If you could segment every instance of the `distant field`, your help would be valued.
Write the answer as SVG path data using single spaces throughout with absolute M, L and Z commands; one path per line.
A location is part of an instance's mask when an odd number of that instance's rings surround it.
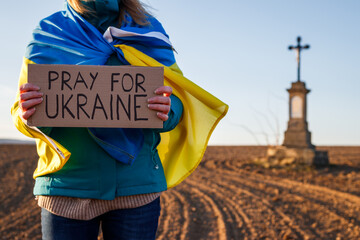
M 227 147 L 217 146 L 208 148 L 203 161 L 195 172 L 180 185 L 162 194 L 162 212 L 157 239 L 167 240 L 180 239 L 184 240 L 269 239 L 360 239 L 360 147 L 318 147 L 322 150 L 328 150 L 331 166 L 319 169 L 304 167 L 289 169 L 265 169 L 252 164 L 252 158 L 265 155 L 266 147 L 258 146 Z M 33 145 L 7 145 L 1 144 L 0 152 L 0 239 L 41 239 L 40 222 L 40 212 L 32 194 L 32 173 L 36 164 L 36 153 Z
M 34 145 L 35 143 L 35 141 L 20 140 L 12 139 L 0 139 L 0 144 L 4 144 L 8 145 L 15 144 L 30 144 Z

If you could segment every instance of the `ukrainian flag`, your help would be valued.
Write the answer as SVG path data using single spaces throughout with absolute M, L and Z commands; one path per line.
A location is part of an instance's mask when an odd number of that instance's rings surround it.
M 175 95 L 181 99 L 184 109 L 181 121 L 174 130 L 161 134 L 161 142 L 158 148 L 159 155 L 163 165 L 168 188 L 173 188 L 193 172 L 200 162 L 204 154 L 210 137 L 217 124 L 226 114 L 228 110 L 227 105 L 191 81 L 184 77 L 175 60 L 172 46 L 166 33 L 160 23 L 154 18 L 149 18 L 150 26 L 139 26 L 129 17 L 120 28 L 111 27 L 102 35 L 98 30 L 85 20 L 68 5 L 65 10 L 54 14 L 42 20 L 33 33 L 33 40 L 28 45 L 20 77 L 19 85 L 27 82 L 27 64 L 63 64 L 86 65 L 103 65 L 111 55 L 116 54 L 122 63 L 135 66 L 164 67 L 164 78 L 165 85 L 171 86 Z M 55 172 L 62 168 L 72 154 L 54 140 L 45 135 L 36 128 L 28 126 L 20 117 L 18 104 L 19 96 L 18 92 L 17 99 L 11 110 L 15 125 L 23 134 L 36 139 L 38 152 L 40 158 L 37 168 L 34 173 L 35 177 Z

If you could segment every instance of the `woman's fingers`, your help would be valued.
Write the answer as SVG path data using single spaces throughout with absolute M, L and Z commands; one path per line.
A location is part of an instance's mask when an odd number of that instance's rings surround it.
M 148 103 L 153 104 L 160 104 L 171 105 L 171 101 L 170 97 L 156 96 L 157 97 L 153 97 L 148 99 Z
M 166 114 L 168 114 L 170 110 L 170 106 L 169 105 L 157 104 L 148 104 L 148 108 L 152 110 L 153 110 Z
M 39 89 L 41 88 L 33 84 L 29 83 L 24 83 L 26 84 L 22 84 L 19 89 L 21 93 L 22 92 L 35 91 L 41 90 Z
M 172 88 L 168 86 L 161 86 L 155 90 L 155 94 L 160 95 L 148 99 L 148 107 L 149 109 L 157 111 L 157 117 L 164 121 L 168 120 L 168 113 L 170 112 L 171 102 L 170 96 L 172 93 Z
M 42 95 L 43 97 L 43 93 L 39 92 L 37 92 L 41 89 L 37 86 L 33 84 L 29 83 L 24 83 L 26 84 L 22 84 L 19 88 L 20 93 L 20 97 L 19 106 L 21 110 L 21 114 L 22 118 L 26 120 L 30 117 L 35 113 L 35 106 L 41 103 L 43 100 Z
M 163 95 L 165 97 L 169 97 L 172 93 L 172 88 L 168 86 L 162 86 L 160 87 L 155 90 L 155 94 L 159 95 Z
M 41 98 L 43 95 L 43 93 L 36 91 L 28 91 L 26 92 L 22 92 L 20 95 L 20 100 L 21 102 L 24 101 L 31 99 L 37 98 Z
M 22 112 L 22 115 L 23 119 L 27 120 L 28 118 L 34 114 L 35 110 L 35 108 L 31 108 L 31 109 L 26 110 Z
M 41 98 L 34 98 L 24 101 L 20 102 L 20 108 L 21 108 L 23 112 L 29 110 L 35 106 L 39 104 L 43 101 L 43 98 L 39 97 Z
M 157 112 L 157 117 L 159 118 L 163 121 L 169 120 L 168 119 L 168 115 L 164 113 L 161 112 Z

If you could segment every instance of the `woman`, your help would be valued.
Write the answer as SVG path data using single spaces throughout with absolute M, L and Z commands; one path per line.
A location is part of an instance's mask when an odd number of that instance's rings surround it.
M 34 193 L 42 210 L 42 231 L 44 239 L 96 239 L 101 224 L 104 239 L 155 239 L 160 211 L 159 197 L 161 192 L 177 185 L 193 172 L 200 162 L 205 151 L 210 135 L 221 118 L 225 116 L 228 106 L 184 77 L 176 64 L 171 43 L 160 23 L 146 12 L 138 0 L 124 0 L 90 1 L 68 0 L 66 9 L 43 19 L 33 33 L 33 40 L 28 45 L 20 77 L 17 99 L 12 108 L 13 120 L 16 126 L 23 134 L 36 139 L 39 160 L 34 175 L 35 180 Z M 119 65 L 164 66 L 165 86 L 159 86 L 156 91 L 157 97 L 148 99 L 149 109 L 156 111 L 158 116 L 164 123 L 163 129 L 127 129 L 40 127 L 36 128 L 28 126 L 25 120 L 36 113 L 36 106 L 42 102 L 41 89 L 34 85 L 27 83 L 27 64 Z
M 89 130 L 85 128 L 41 128 L 42 132 L 58 142 L 72 153 L 65 166 L 58 171 L 36 178 L 35 189 L 39 205 L 42 209 L 42 231 L 44 239 L 97 239 L 100 223 L 105 239 L 154 239 L 160 212 L 159 194 L 167 188 L 158 155 L 154 150 L 160 140 L 159 134 L 163 131 L 169 131 L 175 127 L 180 119 L 182 111 L 182 105 L 180 100 L 172 94 L 172 88 L 168 86 L 161 86 L 154 92 L 159 96 L 148 99 L 149 109 L 157 111 L 157 115 L 164 123 L 164 128 L 160 130 L 152 129 L 137 130 L 133 129 L 114 133 L 115 129 L 95 129 Z M 140 27 L 150 27 L 149 15 L 138 1 L 121 0 L 101 1 L 89 1 L 69 0 L 69 5 L 80 15 L 72 14 L 84 19 L 93 25 L 102 34 L 111 26 L 118 28 L 122 25 L 129 24 Z M 136 143 L 140 149 L 134 164 L 130 165 L 117 161 L 96 142 L 98 136 L 120 134 L 124 137 L 136 135 L 145 139 L 142 143 Z M 25 121 L 36 112 L 36 106 L 42 102 L 42 93 L 38 86 L 28 83 L 20 85 L 20 104 L 21 116 Z M 113 53 L 104 64 L 109 65 L 121 65 L 125 64 Z M 49 181 L 58 181 L 58 184 L 48 184 Z M 53 63 L 59 60 L 51 60 L 44 63 Z M 100 163 L 103 170 L 98 169 Z M 63 58 L 60 54 L 57 58 Z

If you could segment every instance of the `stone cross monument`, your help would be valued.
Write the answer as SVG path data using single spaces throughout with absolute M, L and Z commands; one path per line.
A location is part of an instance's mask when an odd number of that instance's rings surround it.
M 256 164 L 260 164 L 266 167 L 279 167 L 293 165 L 291 166 L 306 165 L 311 165 L 324 166 L 329 164 L 327 151 L 320 151 L 316 150 L 314 145 L 311 142 L 311 134 L 308 130 L 307 115 L 307 101 L 306 96 L 311 91 L 305 87 L 305 82 L 301 81 L 300 74 L 300 67 L 301 51 L 305 49 L 309 49 L 310 45 L 301 46 L 301 37 L 297 37 L 297 46 L 289 46 L 289 50 L 296 50 L 297 56 L 297 81 L 292 83 L 291 88 L 286 90 L 289 92 L 289 119 L 287 128 L 282 146 L 268 146 L 266 157 L 258 158 L 254 159 Z
M 304 49 L 308 49 L 311 47 L 309 45 L 301 46 L 301 37 L 297 37 L 297 46 L 289 46 L 289 50 L 296 50 L 297 56 L 297 81 L 292 83 L 291 88 L 286 90 L 289 92 L 289 116 L 288 127 L 285 133 L 285 137 L 284 139 L 283 146 L 290 148 L 310 148 L 314 149 L 314 145 L 311 144 L 311 134 L 308 130 L 307 115 L 307 104 L 306 95 L 311 91 L 308 89 L 306 89 L 305 82 L 300 81 L 300 69 L 301 51 Z

